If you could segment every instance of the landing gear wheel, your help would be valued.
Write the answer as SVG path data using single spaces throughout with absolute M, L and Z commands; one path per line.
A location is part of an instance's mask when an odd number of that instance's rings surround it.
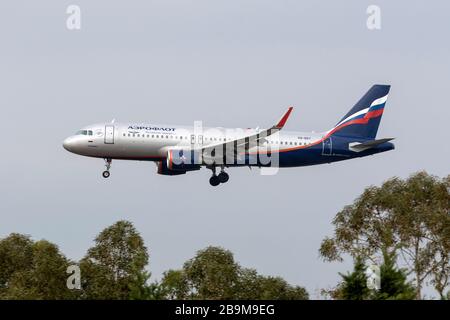
M 104 178 L 108 178 L 110 176 L 110 172 L 109 171 L 111 167 L 112 159 L 108 158 L 103 159 L 105 160 L 105 165 L 106 169 L 107 170 L 103 171 L 102 175 Z
M 221 184 L 222 183 L 226 183 L 229 179 L 229 175 L 225 172 L 223 171 L 219 173 L 218 178 Z
M 210 185 L 213 186 L 218 186 L 220 183 L 219 177 L 217 175 L 213 175 L 209 180 Z

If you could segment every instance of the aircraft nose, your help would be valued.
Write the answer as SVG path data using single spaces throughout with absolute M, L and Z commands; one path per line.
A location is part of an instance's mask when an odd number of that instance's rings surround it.
M 72 152 L 74 147 L 74 141 L 73 137 L 69 137 L 67 138 L 63 141 L 63 145 L 64 149 L 65 149 L 70 152 Z

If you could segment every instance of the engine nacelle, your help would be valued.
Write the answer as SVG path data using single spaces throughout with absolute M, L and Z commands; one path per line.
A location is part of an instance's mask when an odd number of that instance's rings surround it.
M 157 173 L 163 175 L 176 175 L 185 174 L 186 172 L 187 171 L 179 170 L 169 170 L 167 166 L 167 162 L 163 160 L 164 161 L 158 161 L 157 164 Z
M 173 171 L 185 171 L 183 172 L 189 171 L 200 170 L 200 159 L 198 151 L 190 150 L 186 150 L 180 149 L 178 150 L 171 150 L 167 151 L 166 164 L 168 170 Z

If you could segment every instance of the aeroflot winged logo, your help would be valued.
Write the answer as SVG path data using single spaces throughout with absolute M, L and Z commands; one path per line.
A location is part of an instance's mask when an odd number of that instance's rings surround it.
M 157 127 L 147 126 L 135 125 L 132 125 L 128 126 L 128 129 L 135 130 L 141 130 L 158 131 L 175 131 L 175 128 L 171 127 Z

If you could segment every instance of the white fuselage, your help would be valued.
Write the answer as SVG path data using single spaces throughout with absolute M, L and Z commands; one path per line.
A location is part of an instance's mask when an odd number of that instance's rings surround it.
M 165 158 L 169 148 L 198 148 L 206 146 L 219 144 L 257 133 L 258 129 L 225 128 L 217 127 L 207 127 L 199 128 L 194 126 L 159 125 L 106 123 L 87 126 L 65 140 L 63 145 L 68 151 L 85 156 L 115 159 L 144 160 L 160 160 Z M 259 150 L 268 147 L 281 150 L 295 148 L 312 144 L 322 138 L 323 134 L 296 132 L 280 132 L 267 137 L 265 142 L 259 146 Z M 248 151 L 256 151 L 255 146 Z

